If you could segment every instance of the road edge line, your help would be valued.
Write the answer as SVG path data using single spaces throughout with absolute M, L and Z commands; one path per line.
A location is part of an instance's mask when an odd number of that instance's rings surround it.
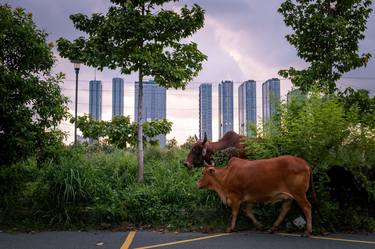
M 130 246 L 135 236 L 136 232 L 137 231 L 130 231 L 127 237 L 126 238 L 126 239 L 120 249 L 128 249 Z
M 332 237 L 328 237 L 314 236 L 309 237 L 312 239 L 329 240 L 336 241 L 349 242 L 354 243 L 371 244 L 375 244 L 375 241 L 357 240 L 352 239 L 348 239 Z M 276 234 L 284 236 L 301 237 L 301 236 L 296 234 L 282 233 L 276 233 Z
M 146 246 L 137 247 L 136 249 L 147 249 L 160 247 L 165 246 L 167 246 L 179 244 L 192 242 L 202 240 L 214 238 L 223 236 L 228 235 L 230 234 L 228 233 L 222 233 L 224 234 L 219 234 L 208 236 L 195 238 L 191 239 L 183 240 L 172 242 L 165 243 L 161 244 L 158 244 Z

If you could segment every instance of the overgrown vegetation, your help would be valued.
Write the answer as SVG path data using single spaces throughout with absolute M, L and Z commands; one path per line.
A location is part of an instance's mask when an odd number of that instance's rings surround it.
M 0 180 L 9 186 L 1 189 L 0 228 L 9 230 L 15 226 L 19 229 L 74 228 L 78 229 L 90 227 L 128 227 L 129 224 L 187 230 L 224 230 L 230 217 L 229 209 L 222 204 L 216 193 L 197 189 L 196 182 L 201 173 L 201 168 L 189 172 L 180 162 L 185 159 L 187 151 L 176 146 L 171 146 L 167 149 L 148 147 L 145 154 L 145 183 L 138 183 L 136 178 L 137 164 L 136 155 L 133 151 L 117 149 L 109 145 L 96 144 L 87 146 L 65 147 L 59 158 L 45 163 L 39 169 L 34 158 L 0 171 Z M 293 113 L 294 120 L 287 120 L 288 115 L 292 115 L 290 109 L 282 112 L 285 121 L 277 131 L 278 136 L 268 136 L 265 132 L 262 138 L 254 138 L 247 143 L 249 155 L 252 159 L 271 157 L 283 154 L 292 154 L 300 156 L 308 160 L 314 171 L 314 179 L 324 217 L 334 226 L 332 228 L 325 224 L 325 228 L 339 230 L 361 230 L 374 231 L 375 227 L 372 207 L 374 199 L 374 182 L 372 176 L 375 161 L 374 154 L 375 147 L 374 140 L 366 135 L 359 135 L 354 131 L 340 132 L 332 129 L 350 124 L 343 113 L 339 103 L 336 99 L 326 99 L 322 101 L 318 96 L 312 96 L 304 108 L 297 113 Z M 352 174 L 360 191 L 353 189 L 334 189 L 338 184 L 330 180 L 330 169 L 337 167 L 343 168 Z M 271 225 L 279 211 L 279 205 L 258 205 L 255 211 L 257 216 L 265 225 Z M 281 229 L 298 229 L 290 224 L 302 213 L 296 204 Z M 215 158 L 217 165 L 225 165 L 226 158 L 232 153 L 230 149 L 218 154 Z M 239 221 L 239 229 L 249 229 L 253 226 L 242 211 Z M 314 215 L 314 231 L 321 231 L 323 223 Z M 299 142 L 303 133 L 309 134 L 303 142 Z M 334 172 L 332 177 L 344 177 Z M 319 129 L 308 126 L 318 124 Z M 307 125 L 300 127 L 301 121 Z M 309 109 L 309 115 L 303 115 Z M 312 128 L 311 134 L 306 132 Z
M 346 102 L 343 98 L 334 95 L 322 96 L 315 91 L 306 100 L 296 99 L 287 104 L 281 105 L 276 120 L 282 120 L 281 125 L 275 125 L 271 122 L 258 131 L 259 137 L 255 139 L 249 139 L 246 144 L 249 159 L 269 158 L 287 154 L 294 155 L 305 159 L 313 169 L 316 188 L 321 202 L 321 208 L 326 220 L 330 222 L 332 226 L 338 229 L 365 229 L 374 230 L 375 215 L 375 136 L 374 123 L 366 118 L 367 123 L 363 122 L 362 109 L 354 104 L 350 109 L 344 107 Z
M 142 225 L 149 224 L 155 226 L 161 226 L 169 228 L 200 229 L 225 225 L 227 215 L 222 213 L 227 211 L 220 202 L 217 196 L 207 191 L 199 191 L 196 187 L 196 182 L 201 170 L 189 171 L 180 163 L 186 157 L 186 151 L 175 147 L 168 149 L 160 149 L 156 147 L 147 148 L 145 155 L 145 183 L 138 183 L 136 179 L 137 163 L 135 152 L 116 149 L 107 145 L 92 145 L 94 146 L 67 147 L 58 162 L 51 161 L 45 164 L 41 169 L 37 168 L 35 159 L 31 159 L 22 164 L 18 164 L 0 171 L 0 177 L 3 183 L 5 178 L 8 184 L 15 187 L 4 189 L 0 197 L 1 209 L 1 227 L 11 228 L 24 226 L 28 229 L 32 229 L 37 223 L 42 228 L 97 227 L 104 223 L 108 223 L 115 226 L 127 223 Z M 217 217 L 218 213 L 222 215 L 223 219 Z

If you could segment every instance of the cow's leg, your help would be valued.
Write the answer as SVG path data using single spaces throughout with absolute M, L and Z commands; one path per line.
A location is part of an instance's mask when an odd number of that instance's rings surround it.
M 307 199 L 305 194 L 298 197 L 296 197 L 296 200 L 299 205 L 303 211 L 306 219 L 307 224 L 306 231 L 306 236 L 311 236 L 312 230 L 312 222 L 311 209 L 311 205 L 309 201 Z
M 248 204 L 247 202 L 245 211 L 247 216 L 251 219 L 253 223 L 257 228 L 258 229 L 263 229 L 263 225 L 256 219 L 252 211 L 253 204 L 249 203 Z
M 281 223 L 282 222 L 289 211 L 291 207 L 292 201 L 294 200 L 289 199 L 287 200 L 285 200 L 282 204 L 281 210 L 278 217 L 271 228 L 268 231 L 273 233 Z
M 227 230 L 228 233 L 233 231 L 235 227 L 237 218 L 239 212 L 240 206 L 240 200 L 236 199 L 232 199 L 234 200 L 231 200 L 231 204 L 230 204 L 232 212 L 231 223 Z

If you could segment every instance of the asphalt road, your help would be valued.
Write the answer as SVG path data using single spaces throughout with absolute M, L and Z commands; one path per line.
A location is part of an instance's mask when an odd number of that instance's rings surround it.
M 32 234 L 16 233 L 12 234 L 0 232 L 0 249 L 116 249 L 139 248 L 177 248 L 222 249 L 266 249 L 270 248 L 285 249 L 295 248 L 314 249 L 358 249 L 375 248 L 375 234 L 334 234 L 324 237 L 303 238 L 298 235 L 286 234 L 269 234 L 253 232 L 240 232 L 228 234 L 177 233 L 163 233 L 147 231 L 123 232 L 96 231 L 94 232 L 44 232 Z

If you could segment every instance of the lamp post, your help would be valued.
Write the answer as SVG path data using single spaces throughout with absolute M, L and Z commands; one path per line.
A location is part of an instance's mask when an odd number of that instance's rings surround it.
M 71 61 L 74 63 L 74 67 L 76 76 L 76 80 L 75 95 L 75 111 L 74 128 L 74 145 L 76 145 L 77 141 L 77 115 L 78 97 L 78 76 L 80 68 L 80 62 L 78 61 Z

